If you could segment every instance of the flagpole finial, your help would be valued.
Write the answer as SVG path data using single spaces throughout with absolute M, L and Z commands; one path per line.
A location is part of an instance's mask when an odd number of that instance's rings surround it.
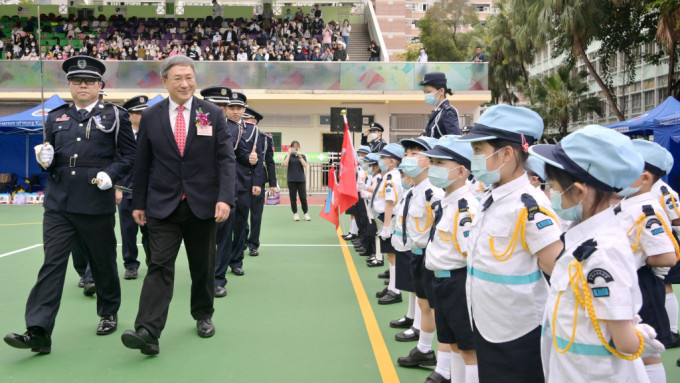
M 344 110 L 341 110 L 341 115 L 343 115 L 343 116 L 347 114 L 347 110 L 346 109 L 342 109 Z

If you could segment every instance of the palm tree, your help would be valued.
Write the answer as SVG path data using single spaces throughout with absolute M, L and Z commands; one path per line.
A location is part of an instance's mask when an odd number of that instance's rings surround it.
M 669 67 L 667 85 L 667 96 L 672 96 L 674 88 L 680 85 L 680 80 L 676 81 L 674 78 L 676 62 L 676 50 L 677 46 L 680 41 L 680 1 L 676 0 L 658 0 L 651 4 L 659 10 L 659 18 L 656 37 L 667 49 L 669 57 Z
M 531 79 L 523 94 L 529 98 L 531 104 L 528 106 L 543 117 L 545 126 L 558 128 L 562 137 L 567 136 L 569 124 L 579 120 L 588 113 L 595 112 L 599 117 L 601 113 L 601 105 L 597 97 L 585 97 L 588 87 L 586 80 L 588 73 L 584 71 L 574 74 L 569 66 L 560 66 L 554 74 L 543 78 L 535 78 Z

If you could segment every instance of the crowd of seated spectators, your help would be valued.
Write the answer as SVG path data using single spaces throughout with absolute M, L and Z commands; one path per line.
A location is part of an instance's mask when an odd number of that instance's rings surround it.
M 342 24 L 333 21 L 325 22 L 318 6 L 305 15 L 299 7 L 295 13 L 287 8 L 284 15 L 269 18 L 259 15 L 250 19 L 208 16 L 204 19 L 147 19 L 132 17 L 127 19 L 119 15 L 106 19 L 103 15 L 85 20 L 78 20 L 71 14 L 69 18 L 41 15 L 42 45 L 37 42 L 38 24 L 35 17 L 22 21 L 17 18 L 5 20 L 5 28 L 0 29 L 0 49 L 4 60 L 63 60 L 74 55 L 88 55 L 104 60 L 160 60 L 176 54 L 184 54 L 198 61 L 344 61 L 348 59 L 346 46 L 349 41 L 349 22 L 345 19 Z

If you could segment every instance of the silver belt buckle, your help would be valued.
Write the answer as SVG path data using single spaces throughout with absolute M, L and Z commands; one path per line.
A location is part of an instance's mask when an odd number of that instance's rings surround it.
M 69 157 L 69 167 L 76 167 L 76 160 L 78 156 L 77 154 L 73 155 L 74 156 Z

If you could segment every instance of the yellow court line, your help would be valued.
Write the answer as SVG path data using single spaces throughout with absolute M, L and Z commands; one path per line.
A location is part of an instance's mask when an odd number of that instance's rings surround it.
M 341 237 L 342 233 L 339 228 L 336 233 L 341 244 L 344 257 L 349 274 L 362 314 L 369 337 L 383 382 L 398 383 L 399 379 L 389 353 L 375 316 L 356 268 L 346 243 Z
M 0 224 L 0 227 L 5 226 L 16 226 L 27 225 L 31 225 L 42 224 L 42 222 L 32 222 L 30 223 L 20 223 L 4 224 Z

